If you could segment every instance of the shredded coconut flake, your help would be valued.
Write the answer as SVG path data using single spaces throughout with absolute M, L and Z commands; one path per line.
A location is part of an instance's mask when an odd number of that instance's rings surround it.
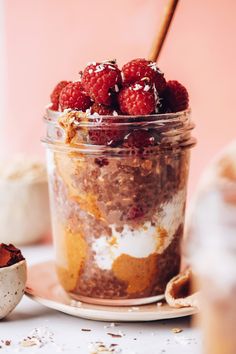
M 130 86 L 130 89 L 134 90 L 132 91 L 136 91 L 144 88 L 143 87 L 143 86 L 139 84 L 135 84 L 135 85 L 132 89 Z
M 89 109 L 86 109 L 85 113 L 87 114 L 85 115 L 90 115 L 91 113 L 91 108 L 87 108 Z
M 95 71 L 94 70 L 95 73 L 103 71 L 105 68 L 104 64 L 99 64 L 98 66 L 97 64 Z
M 162 75 L 163 75 L 163 72 L 160 70 L 155 62 L 151 62 L 151 63 L 147 65 L 150 67 L 151 67 L 151 69 L 157 72 Z
M 110 65 L 108 65 L 108 69 L 109 68 L 113 70 L 117 70 L 116 69 L 114 66 Z
M 144 88 L 145 93 L 146 92 L 150 90 L 151 87 L 149 85 L 145 85 Z

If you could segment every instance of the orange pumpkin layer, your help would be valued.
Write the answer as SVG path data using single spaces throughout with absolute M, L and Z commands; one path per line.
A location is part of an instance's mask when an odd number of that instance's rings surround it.
M 87 245 L 84 239 L 82 234 L 78 233 L 74 234 L 69 230 L 65 230 L 64 233 L 64 244 L 65 246 L 64 251 L 67 264 L 66 268 L 60 267 L 62 266 L 57 266 L 57 271 L 60 283 L 66 291 L 72 291 L 76 286 L 78 280 L 78 276 L 83 267 L 87 252 Z
M 114 261 L 112 269 L 115 276 L 120 280 L 127 282 L 127 292 L 129 295 L 142 292 L 152 284 L 156 271 L 157 254 L 153 254 L 145 258 L 138 258 L 132 257 L 126 254 L 122 254 Z

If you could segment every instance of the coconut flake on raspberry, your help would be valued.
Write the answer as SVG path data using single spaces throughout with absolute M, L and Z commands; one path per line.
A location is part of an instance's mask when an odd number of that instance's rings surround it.
M 119 94 L 118 99 L 120 111 L 124 114 L 133 115 L 148 115 L 154 113 L 156 110 L 157 104 L 159 104 L 159 98 L 155 94 L 154 85 L 150 86 L 141 80 L 139 83 L 136 83 L 126 87 L 122 88 Z M 144 90 L 145 86 L 147 88 Z
M 97 66 L 96 64 L 96 69 L 94 71 L 95 73 L 105 70 L 105 68 L 104 64 L 98 64 Z
M 151 87 L 151 86 L 146 84 L 143 89 L 145 92 L 149 91 Z
M 122 67 L 122 72 L 123 82 L 126 84 L 132 84 L 137 82 L 145 78 L 147 78 L 155 85 L 158 92 L 158 93 L 162 93 L 166 86 L 166 81 L 164 77 L 164 75 L 160 70 L 155 62 L 152 62 L 143 58 L 136 58 L 138 59 L 134 59 L 127 63 Z
M 129 89 L 135 91 L 140 90 L 145 88 L 143 86 L 139 84 L 135 84 L 132 88 L 132 86 L 129 87 Z
M 151 67 L 151 69 L 155 71 L 164 76 L 164 73 L 158 68 L 160 67 L 158 67 L 156 62 L 152 62 L 147 65 L 150 67 Z
M 121 73 L 117 65 L 113 62 L 107 61 L 97 63 L 93 63 L 87 66 L 84 71 L 82 79 L 82 83 L 86 92 L 91 98 L 96 103 L 101 104 L 106 106 L 110 106 L 113 104 L 116 95 L 119 90 L 119 86 L 121 82 Z

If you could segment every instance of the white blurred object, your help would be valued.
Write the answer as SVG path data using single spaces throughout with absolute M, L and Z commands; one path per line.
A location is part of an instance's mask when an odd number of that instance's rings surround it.
M 0 242 L 7 243 L 12 243 L 16 245 L 24 245 L 37 242 L 50 231 L 50 217 L 49 206 L 48 187 L 46 171 L 44 164 L 35 160 L 31 160 L 21 157 L 14 160 L 0 162 Z
M 200 200 L 203 195 L 211 189 L 215 187 L 217 188 L 221 186 L 226 188 L 231 189 L 231 200 L 236 202 L 236 197 L 235 193 L 236 185 L 236 140 L 223 149 L 214 159 L 208 166 L 202 176 L 198 187 L 196 195 L 194 199 L 193 207 L 194 209 L 198 200 Z
M 236 351 L 236 339 L 235 335 L 236 321 L 236 141 L 223 150 L 209 166 L 203 176 L 192 207 L 192 211 L 189 218 L 186 247 L 186 253 L 193 270 L 196 274 L 201 291 L 201 326 L 203 331 L 204 343 L 204 353 L 209 354 L 234 354 Z
M 224 149 L 209 165 L 202 177 L 188 217 L 187 228 L 186 253 L 188 260 L 193 268 L 193 270 L 201 276 L 209 276 L 221 288 L 221 292 L 226 291 L 236 284 L 236 142 L 233 142 Z

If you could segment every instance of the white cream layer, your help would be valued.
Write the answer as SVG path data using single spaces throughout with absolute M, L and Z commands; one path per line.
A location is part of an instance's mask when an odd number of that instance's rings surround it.
M 152 226 L 151 222 L 147 222 L 139 228 L 134 230 L 127 225 L 124 225 L 122 232 L 116 232 L 116 224 L 110 225 L 112 232 L 112 237 L 102 236 L 96 239 L 94 238 L 92 242 L 92 248 L 95 253 L 95 260 L 99 268 L 108 270 L 112 268 L 112 265 L 115 259 L 119 257 L 122 253 L 137 258 L 144 258 L 154 253 L 162 254 L 172 241 L 173 237 L 179 226 L 179 225 L 183 223 L 185 198 L 185 190 L 181 190 L 173 196 L 173 198 L 168 203 L 164 203 L 162 207 L 162 212 L 158 213 L 155 218 L 156 220 L 156 226 Z M 166 235 L 167 236 L 163 237 L 163 230 Z

